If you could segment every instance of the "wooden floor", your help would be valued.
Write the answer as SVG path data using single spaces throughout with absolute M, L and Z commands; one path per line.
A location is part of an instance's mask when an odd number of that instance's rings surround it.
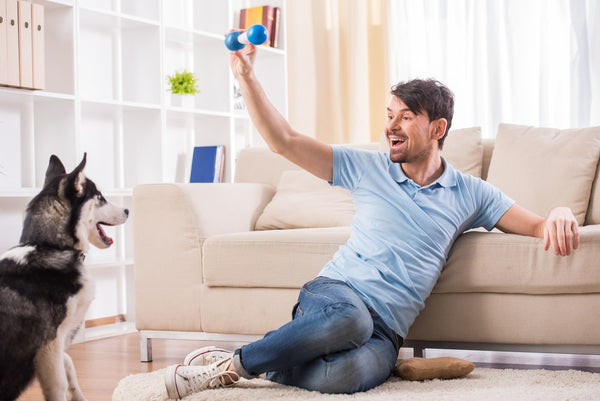
M 139 334 L 134 333 L 93 341 L 75 344 L 67 350 L 74 362 L 80 386 L 88 401 L 111 401 L 112 393 L 121 379 L 132 374 L 154 371 L 173 364 L 181 363 L 188 352 L 208 344 L 202 342 L 194 341 L 153 340 L 153 362 L 143 363 L 139 361 Z M 17 401 L 42 401 L 43 397 L 39 384 L 35 381 Z

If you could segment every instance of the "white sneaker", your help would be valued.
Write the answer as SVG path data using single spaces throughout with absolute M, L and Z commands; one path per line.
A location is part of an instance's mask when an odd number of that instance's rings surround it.
M 224 387 L 233 384 L 239 380 L 239 376 L 236 372 L 226 370 L 230 363 L 231 359 L 218 362 L 205 366 L 172 365 L 167 368 L 165 372 L 165 385 L 169 399 L 179 399 L 190 394 L 207 389 L 212 389 Z
M 213 346 L 210 346 L 198 349 L 197 349 L 189 353 L 185 358 L 183 364 L 193 366 L 204 366 L 230 358 L 233 356 L 233 352 L 220 348 Z

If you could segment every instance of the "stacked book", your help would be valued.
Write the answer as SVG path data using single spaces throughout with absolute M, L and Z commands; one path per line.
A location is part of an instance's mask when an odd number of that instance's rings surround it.
M 239 29 L 248 29 L 251 25 L 260 24 L 267 28 L 268 38 L 264 45 L 276 48 L 279 32 L 280 8 L 271 6 L 259 6 L 255 7 L 240 9 L 240 14 Z

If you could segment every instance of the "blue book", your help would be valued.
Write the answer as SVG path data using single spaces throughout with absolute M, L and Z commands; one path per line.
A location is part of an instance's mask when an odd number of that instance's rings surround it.
M 190 179 L 190 183 L 217 183 L 222 182 L 223 177 L 224 157 L 225 145 L 217 145 L 213 146 L 200 146 L 194 147 Z

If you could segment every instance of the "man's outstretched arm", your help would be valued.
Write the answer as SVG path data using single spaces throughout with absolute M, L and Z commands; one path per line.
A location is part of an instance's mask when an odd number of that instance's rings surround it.
M 515 204 L 503 215 L 495 226 L 504 232 L 543 238 L 544 248 L 547 251 L 551 246 L 555 255 L 567 256 L 571 254 L 572 250 L 577 249 L 579 245 L 579 235 L 578 224 L 575 217 L 572 212 L 568 207 L 557 207 L 551 210 L 545 219 L 538 215 L 520 206 Z

